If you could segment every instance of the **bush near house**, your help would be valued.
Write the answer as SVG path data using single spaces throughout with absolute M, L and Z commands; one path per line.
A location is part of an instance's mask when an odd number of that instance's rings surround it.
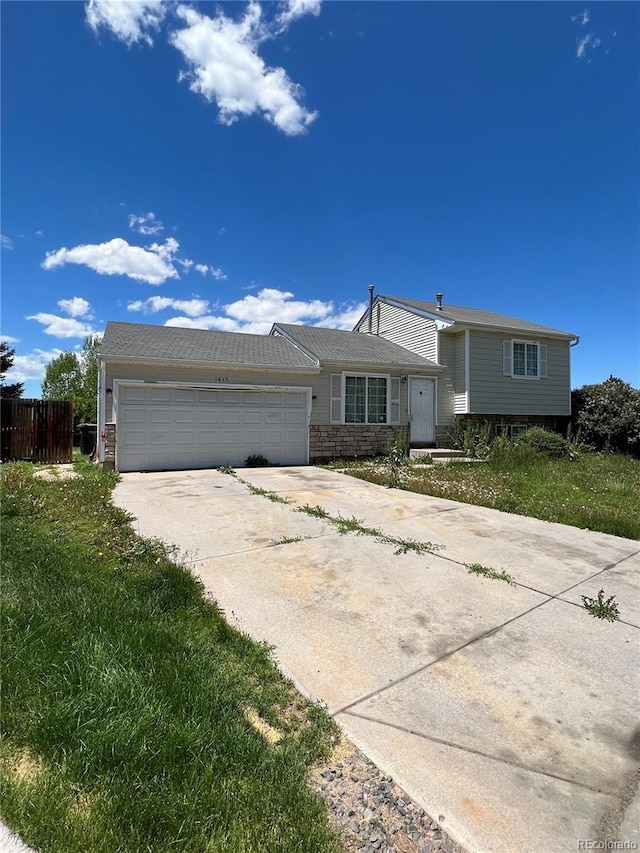
M 586 385 L 572 392 L 572 426 L 581 443 L 591 446 L 594 450 L 616 451 L 640 457 L 640 391 L 621 379 L 610 376 L 607 380 L 599 384 Z

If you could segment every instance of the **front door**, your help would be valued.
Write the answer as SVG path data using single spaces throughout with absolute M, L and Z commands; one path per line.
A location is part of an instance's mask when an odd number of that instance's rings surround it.
M 410 378 L 410 443 L 414 445 L 435 443 L 435 379 Z

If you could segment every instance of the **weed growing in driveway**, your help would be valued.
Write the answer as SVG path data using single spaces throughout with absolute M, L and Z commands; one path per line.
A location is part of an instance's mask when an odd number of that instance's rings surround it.
M 491 579 L 502 580 L 513 586 L 515 582 L 513 577 L 503 570 L 499 571 L 482 565 L 478 563 L 471 564 L 465 564 L 468 571 L 470 573 L 483 576 Z
M 619 619 L 619 609 L 614 596 L 604 599 L 604 591 L 602 588 L 595 599 L 582 595 L 583 606 L 593 617 L 610 621 L 615 621 Z
M 225 465 L 217 467 L 218 472 L 223 474 L 230 475 L 235 477 L 236 475 L 234 470 L 231 466 Z
M 444 548 L 445 546 L 428 542 L 420 542 L 415 540 L 396 537 L 386 534 L 378 528 L 370 527 L 363 525 L 362 521 L 354 517 L 346 518 L 340 515 L 333 517 L 325 509 L 319 506 L 306 505 L 298 507 L 296 511 L 327 521 L 335 527 L 341 535 L 349 533 L 360 535 L 370 536 L 380 543 L 396 546 L 395 555 L 412 552 L 420 554 L 433 553 Z
M 298 536 L 283 537 L 275 542 L 273 546 L 276 546 L 296 543 L 311 538 L 308 536 L 302 536 L 298 535 Z
M 328 520 L 330 517 L 328 512 L 318 505 L 312 506 L 306 504 L 296 509 L 296 512 L 304 513 L 310 516 L 317 518 L 324 519 Z
M 276 492 L 256 486 L 238 477 L 237 479 L 246 486 L 251 493 L 257 495 L 264 497 L 273 502 L 283 504 L 289 504 L 292 502 L 287 498 L 283 497 Z

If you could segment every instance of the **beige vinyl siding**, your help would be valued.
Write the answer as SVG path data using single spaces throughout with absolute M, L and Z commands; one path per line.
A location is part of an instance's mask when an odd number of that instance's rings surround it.
M 465 367 L 465 333 L 455 335 L 455 339 L 454 349 L 455 353 L 454 366 L 455 370 L 454 379 L 454 405 L 456 414 L 466 413 L 467 409 L 467 405 Z
M 416 315 L 399 308 L 381 302 L 374 308 L 372 328 L 372 332 L 393 342 L 423 357 L 436 362 L 436 334 L 434 321 Z M 366 315 L 356 330 L 364 333 L 368 332 L 368 319 Z
M 470 335 L 470 377 L 469 412 L 475 414 L 497 414 L 570 415 L 570 349 L 568 341 L 533 336 L 480 332 L 471 330 Z M 503 342 L 514 337 L 520 340 L 530 340 L 547 346 L 547 367 L 548 375 L 546 379 L 513 378 L 503 375 Z
M 454 423 L 455 383 L 456 336 L 440 333 L 439 346 L 440 362 L 446 369 L 437 375 L 437 426 L 450 426 Z
M 382 368 L 371 369 L 365 365 L 335 365 L 329 366 L 318 374 L 259 371 L 215 369 L 194 366 L 152 365 L 133 363 L 106 363 L 106 388 L 113 388 L 113 379 L 172 382 L 181 382 L 197 384 L 250 385 L 272 386 L 277 385 L 294 387 L 311 388 L 316 399 L 312 400 L 311 425 L 327 425 L 331 423 L 330 415 L 331 395 L 331 374 L 345 371 L 360 373 L 378 373 L 401 377 L 401 371 L 386 371 Z M 400 424 L 406 425 L 408 421 L 408 404 L 407 393 L 408 383 L 400 383 Z M 110 422 L 112 418 L 112 397 L 107 395 L 105 407 L 105 422 Z

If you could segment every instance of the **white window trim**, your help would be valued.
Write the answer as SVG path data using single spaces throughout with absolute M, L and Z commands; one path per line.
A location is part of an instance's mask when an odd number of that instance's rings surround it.
M 504 371 L 504 351 L 503 354 L 503 375 L 510 376 L 510 378 L 520 380 L 529 380 L 538 381 L 547 377 L 542 375 L 543 349 L 546 345 L 542 344 L 538 341 L 523 339 L 517 339 L 513 338 L 504 342 L 509 345 L 510 373 Z M 526 370 L 526 346 L 535 346 L 537 350 L 537 373 L 535 376 L 523 374 L 514 374 L 514 344 L 521 344 L 525 345 L 525 372 Z
M 355 371 L 343 371 L 341 385 L 341 421 L 343 425 L 370 426 L 391 425 L 391 378 L 391 374 L 375 373 L 366 373 Z M 386 419 L 384 423 L 370 423 L 366 420 L 362 423 L 350 422 L 346 421 L 346 377 L 382 378 L 386 380 L 387 397 L 386 406 Z

